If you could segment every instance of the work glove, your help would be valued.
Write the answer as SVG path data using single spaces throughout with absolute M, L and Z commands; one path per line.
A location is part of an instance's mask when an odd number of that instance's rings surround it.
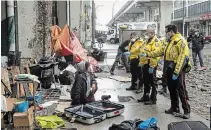
M 149 74 L 153 74 L 153 70 L 155 70 L 151 67 L 149 67 L 149 71 L 148 69 Z
M 146 57 L 148 55 L 146 53 L 142 53 L 138 55 L 141 57 Z
M 178 74 L 173 74 L 172 79 L 173 80 L 177 80 L 179 76 Z
M 123 55 L 130 55 L 130 52 L 124 52 Z

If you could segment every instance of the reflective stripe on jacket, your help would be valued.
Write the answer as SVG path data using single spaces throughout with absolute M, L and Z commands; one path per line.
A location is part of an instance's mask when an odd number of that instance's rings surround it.
M 140 48 L 140 53 L 148 53 L 154 51 L 155 51 L 160 48 L 162 47 L 161 42 L 156 36 L 154 36 L 151 41 L 148 41 L 144 44 L 142 48 Z M 153 68 L 156 67 L 158 64 L 159 59 L 160 61 L 160 57 L 148 58 L 150 57 L 141 57 L 140 60 L 139 64 L 142 65 L 147 64 L 151 65 L 149 66 Z
M 148 56 L 151 57 L 158 57 L 164 55 L 164 62 L 171 62 L 175 63 L 174 72 L 175 74 L 179 74 L 181 71 L 184 65 L 186 58 L 190 57 L 189 56 L 189 50 L 187 42 L 184 38 L 180 33 L 176 33 L 173 37 L 171 37 L 170 41 L 167 46 L 161 46 L 163 47 L 155 51 L 147 53 Z

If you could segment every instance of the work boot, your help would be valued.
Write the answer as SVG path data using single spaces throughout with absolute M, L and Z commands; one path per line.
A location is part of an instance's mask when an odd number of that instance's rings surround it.
M 138 93 L 142 93 L 143 91 L 143 87 L 141 87 L 136 91 L 137 95 Z
M 110 70 L 110 74 L 113 75 L 114 75 L 114 70 Z
M 178 110 L 175 111 L 171 108 L 167 110 L 165 110 L 166 115 L 167 114 L 173 114 L 174 112 L 179 113 L 181 112 Z
M 142 98 L 137 100 L 139 102 L 145 102 L 149 101 L 149 96 L 143 96 Z
M 136 90 L 137 90 L 135 86 L 132 85 L 128 88 L 126 88 L 127 91 Z
M 153 101 L 151 100 L 146 102 L 145 101 L 144 105 L 152 105 L 156 104 L 156 101 Z
M 184 119 L 189 119 L 190 117 L 190 113 L 184 113 L 183 118 Z

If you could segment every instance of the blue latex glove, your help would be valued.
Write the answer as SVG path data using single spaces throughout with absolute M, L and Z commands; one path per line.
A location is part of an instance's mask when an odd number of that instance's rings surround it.
M 159 60 L 158 62 L 159 64 L 163 64 L 163 60 Z
M 123 55 L 130 55 L 130 52 L 124 52 Z
M 141 57 L 146 57 L 147 56 L 146 53 L 142 53 L 138 55 Z
M 151 67 L 149 67 L 149 71 L 148 69 L 149 74 L 153 74 L 153 70 L 155 70 Z
M 179 75 L 175 74 L 173 74 L 172 78 L 173 80 L 177 80 Z

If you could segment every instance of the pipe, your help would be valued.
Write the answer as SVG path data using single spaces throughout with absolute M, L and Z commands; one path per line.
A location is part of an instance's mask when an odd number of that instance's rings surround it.
M 183 37 L 185 33 L 185 0 L 183 0 L 183 27 L 182 25 L 183 31 Z
M 20 59 L 19 46 L 19 42 L 18 27 L 18 9 L 17 4 L 18 6 L 17 1 L 18 0 L 15 0 L 14 3 L 14 15 L 15 29 L 15 49 L 16 61 L 16 65 L 19 66 L 20 64 Z
M 82 0 L 80 0 L 80 7 L 79 20 L 79 30 L 78 28 L 79 32 L 79 40 L 81 43 L 82 37 L 81 39 L 82 35 L 82 3 L 83 5 Z
M 14 33 L 13 30 L 13 26 L 15 25 L 9 25 L 10 23 L 9 17 L 10 18 L 14 17 L 14 1 L 12 0 L 8 1 L 7 2 L 7 12 L 8 26 L 8 38 L 9 36 L 8 40 L 8 44 L 10 45 L 9 50 L 10 51 L 16 52 L 15 51 L 15 39 L 9 39 L 10 38 L 14 38 L 12 37 L 16 34 L 12 34 Z M 11 26 L 11 30 L 10 28 Z
M 69 0 L 69 28 L 71 28 L 71 1 Z
M 95 5 L 94 0 L 92 0 L 92 42 L 91 46 L 92 48 L 95 43 Z
M 84 19 L 85 25 L 85 30 L 84 28 L 85 32 L 85 43 L 87 40 L 87 7 L 86 3 L 84 7 L 85 9 L 84 8 L 85 12 L 84 10 L 85 16 L 85 21 Z
M 66 1 L 67 8 L 66 13 L 67 11 L 66 15 L 67 13 L 67 25 L 70 26 L 69 24 L 70 22 L 70 14 L 69 16 L 70 12 L 69 10 L 70 8 L 69 0 Z

